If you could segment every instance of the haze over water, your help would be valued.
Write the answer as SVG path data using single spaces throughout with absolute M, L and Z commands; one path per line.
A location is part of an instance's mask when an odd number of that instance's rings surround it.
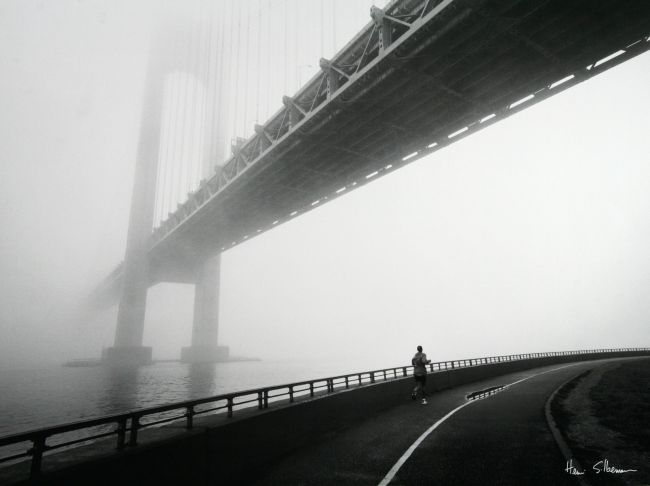
M 276 360 L 266 361 L 247 361 L 212 364 L 185 364 L 177 362 L 161 362 L 137 368 L 73 367 L 54 366 L 50 367 L 34 366 L 0 369 L 0 418 L 0 436 L 23 431 L 186 400 L 208 397 L 225 393 L 370 370 L 376 368 L 378 359 L 373 362 L 363 359 L 352 362 Z M 403 363 L 393 363 L 394 367 L 408 363 L 406 358 Z

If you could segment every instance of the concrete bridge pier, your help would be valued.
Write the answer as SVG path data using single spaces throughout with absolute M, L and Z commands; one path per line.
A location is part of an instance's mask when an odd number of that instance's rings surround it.
M 181 361 L 191 363 L 226 361 L 229 356 L 229 350 L 227 346 L 218 346 L 218 337 L 219 300 L 220 282 L 220 265 L 221 255 L 217 254 L 204 262 L 199 268 L 196 276 L 193 323 L 191 346 L 181 348 Z
M 142 258 L 140 261 L 127 267 L 129 270 L 125 272 L 125 281 L 123 293 L 119 307 L 114 346 L 103 350 L 102 361 L 110 366 L 136 366 L 152 363 L 152 347 L 142 346 L 148 287 L 147 268 L 146 258 Z
M 142 347 L 147 296 L 149 283 L 148 242 L 153 224 L 156 185 L 162 117 L 163 79 L 162 73 L 165 63 L 164 52 L 154 49 L 149 57 L 137 152 L 125 256 L 123 271 L 123 288 L 119 307 L 114 346 L 105 350 L 102 357 L 103 361 L 109 365 L 132 366 L 152 363 L 152 347 Z

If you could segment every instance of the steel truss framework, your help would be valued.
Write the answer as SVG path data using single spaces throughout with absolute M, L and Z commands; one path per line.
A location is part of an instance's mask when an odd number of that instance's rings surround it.
M 284 96 L 283 105 L 266 123 L 255 126 L 255 134 L 237 146 L 231 158 L 195 191 L 153 233 L 150 240 L 151 281 L 184 281 L 183 275 L 210 254 L 222 251 L 437 150 L 639 54 L 650 48 L 650 1 L 536 0 L 394 0 L 384 10 L 374 7 L 370 11 L 371 22 L 330 60 L 320 59 L 321 71 L 292 97 Z M 104 283 L 105 290 L 119 282 L 121 271 L 119 266 Z

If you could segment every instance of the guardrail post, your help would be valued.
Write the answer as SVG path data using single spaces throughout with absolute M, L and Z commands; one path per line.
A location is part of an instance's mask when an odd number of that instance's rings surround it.
M 40 436 L 32 440 L 33 444 L 31 451 L 32 459 L 30 468 L 30 472 L 31 478 L 37 478 L 41 476 L 41 470 L 42 458 L 43 454 L 46 449 L 46 437 Z
M 117 450 L 122 450 L 125 446 L 126 435 L 127 419 L 123 418 L 118 421 L 117 434 L 118 441 L 117 442 Z
M 294 392 L 293 385 L 290 385 L 289 388 L 289 395 L 290 403 L 293 403 L 294 401 Z
M 345 376 L 345 386 L 347 390 L 349 387 L 349 380 L 348 376 Z
M 186 429 L 192 429 L 193 427 L 194 406 L 191 405 L 187 407 L 186 418 L 187 418 L 186 425 Z
M 374 371 L 370 373 L 370 379 L 371 383 L 375 383 L 375 373 Z
M 267 409 L 268 409 L 269 405 L 269 390 L 264 390 L 264 408 Z
M 133 416 L 131 419 L 131 427 L 129 441 L 129 446 L 136 446 L 137 444 L 137 440 L 138 430 L 140 426 L 139 422 L 140 418 L 139 416 Z
M 233 398 L 234 397 L 231 396 L 227 397 L 227 414 L 228 418 L 231 418 L 233 415 Z
M 313 382 L 309 382 L 310 397 L 313 397 L 314 395 L 314 386 Z
M 261 410 L 263 409 L 263 393 L 264 392 L 260 391 L 258 393 L 258 409 Z

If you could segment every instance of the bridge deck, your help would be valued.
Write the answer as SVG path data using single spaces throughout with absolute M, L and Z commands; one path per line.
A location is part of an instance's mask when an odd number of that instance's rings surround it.
M 415 20 L 391 46 L 310 112 L 304 103 L 299 106 L 308 113 L 286 131 L 284 136 L 262 151 L 249 153 L 252 159 L 244 170 L 195 211 L 191 212 L 166 234 L 161 231 L 153 241 L 152 256 L 162 262 L 170 257 L 188 259 L 228 247 L 291 218 L 294 211 L 301 213 L 336 196 L 339 189 L 350 190 L 398 167 L 405 156 L 418 150 L 420 156 L 453 141 L 449 135 L 466 127 L 479 128 L 482 119 L 496 113 L 493 123 L 507 114 L 511 104 L 534 93 L 539 100 L 554 82 L 573 74 L 580 80 L 598 71 L 586 70 L 587 66 L 635 42 L 650 32 L 650 6 L 649 2 L 592 1 L 588 0 L 531 2 L 517 0 L 495 1 L 445 1 L 419 23 Z M 417 12 L 421 2 L 394 2 L 391 12 Z M 273 133 L 272 119 L 264 128 L 266 133 Z M 291 117 L 291 111 L 286 108 L 281 117 Z M 236 156 L 229 165 L 242 165 Z M 301 102 L 300 94 L 293 99 Z
M 550 0 L 531 2 L 523 0 L 394 0 L 384 11 L 394 19 L 367 25 L 328 65 L 280 109 L 228 162 L 152 234 L 150 253 L 151 281 L 190 281 L 194 266 L 209 255 L 242 242 L 459 139 L 649 49 L 650 2 L 610 0 Z M 106 289 L 119 284 L 120 269 L 105 284 Z M 608 62 L 596 63 L 616 52 L 622 54 Z M 389 33 L 390 44 L 380 32 Z M 553 84 L 570 76 L 563 84 Z

